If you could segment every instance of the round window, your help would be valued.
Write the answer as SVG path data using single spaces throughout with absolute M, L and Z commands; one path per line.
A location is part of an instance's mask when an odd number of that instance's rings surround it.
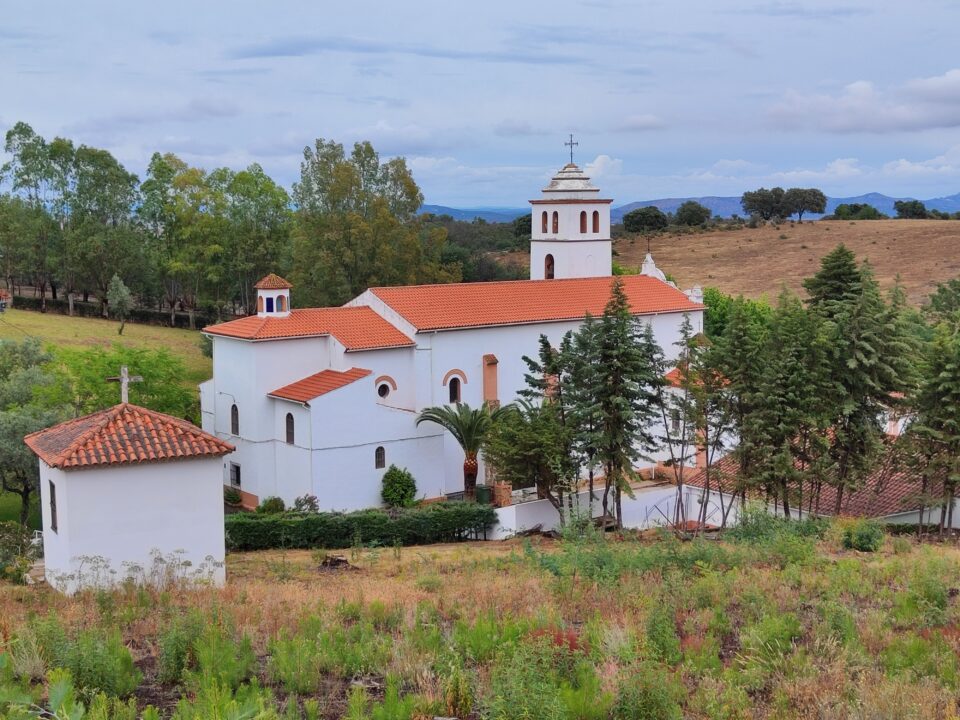
M 390 393 L 391 388 L 388 383 L 383 383 L 378 386 L 377 392 L 380 398 L 386 398 Z

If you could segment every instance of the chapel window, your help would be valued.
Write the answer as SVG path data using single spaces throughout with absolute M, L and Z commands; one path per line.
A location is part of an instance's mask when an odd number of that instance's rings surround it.
M 541 222 L 542 228 L 541 227 L 542 233 L 546 234 L 548 231 L 548 213 L 545 211 L 542 212 Z
M 580 216 L 580 234 L 587 234 L 587 215 L 586 211 L 581 211 Z
M 231 434 L 235 435 L 239 435 L 239 413 L 237 405 L 233 404 L 230 411 L 230 422 Z
M 592 216 L 592 233 L 600 233 L 600 213 L 597 211 L 593 211 Z
M 552 233 L 555 234 L 559 233 L 559 215 L 557 211 L 554 211 L 552 215 Z
M 461 401 L 461 380 L 457 377 L 451 377 L 448 383 L 449 401 L 452 405 Z
M 289 444 L 294 444 L 295 440 L 295 421 L 292 413 L 287 413 L 285 421 L 286 441 Z
M 274 310 L 274 300 L 271 296 L 265 299 L 266 305 L 266 312 L 271 314 Z
M 544 261 L 544 275 L 545 279 L 554 279 L 555 275 L 555 265 L 554 256 L 551 254 L 546 254 Z
M 385 448 L 382 446 L 378 446 L 375 451 L 375 469 L 381 469 L 385 468 L 386 464 L 385 457 Z
M 48 481 L 50 518 L 50 527 L 52 531 L 57 532 L 58 528 L 57 506 L 56 495 L 56 487 L 52 481 Z

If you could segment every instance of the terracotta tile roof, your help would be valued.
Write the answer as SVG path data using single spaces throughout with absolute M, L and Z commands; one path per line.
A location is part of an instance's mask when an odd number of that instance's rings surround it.
M 587 312 L 600 316 L 609 298 L 613 277 L 511 281 L 370 288 L 373 293 L 419 330 L 436 330 L 582 319 Z M 683 292 L 666 283 L 648 276 L 635 275 L 621 277 L 632 311 L 636 314 L 701 310 L 703 305 L 691 302 Z
M 333 336 L 349 350 L 364 350 L 368 349 L 409 346 L 414 344 L 411 339 L 367 306 L 291 310 L 287 317 L 261 317 L 254 315 L 204 328 L 205 333 L 248 340 L 264 340 L 302 337 Z
M 305 403 L 318 397 L 347 385 L 372 374 L 371 370 L 356 368 L 342 372 L 328 369 L 307 377 L 268 393 L 269 396 Z
M 28 447 L 51 467 L 65 469 L 165 461 L 193 458 L 222 456 L 233 451 L 234 447 L 184 420 L 127 403 L 79 418 L 27 435 L 24 440 Z
M 286 289 L 290 289 L 294 286 L 283 278 L 273 273 L 270 273 L 259 281 L 254 286 L 255 289 L 271 290 Z
M 680 369 L 679 367 L 675 367 L 665 374 L 664 378 L 669 385 L 673 387 L 680 388 L 682 379 Z
M 862 486 L 853 492 L 845 491 L 841 504 L 841 515 L 878 518 L 918 510 L 922 484 L 921 478 L 890 454 L 866 479 Z M 711 488 L 715 491 L 718 487 L 728 491 L 732 490 L 738 473 L 738 465 L 733 455 L 727 455 L 711 467 Z M 837 493 L 835 487 L 821 483 L 818 515 L 834 515 Z M 811 481 L 803 486 L 803 504 L 805 512 L 816 490 Z M 701 470 L 684 482 L 690 485 L 702 488 L 705 483 L 705 472 Z M 791 500 L 795 505 L 800 495 L 798 486 L 794 483 L 791 487 Z M 757 499 L 763 499 L 767 495 L 760 489 L 747 493 Z M 936 483 L 937 487 L 927 491 L 929 495 L 941 494 L 942 483 Z

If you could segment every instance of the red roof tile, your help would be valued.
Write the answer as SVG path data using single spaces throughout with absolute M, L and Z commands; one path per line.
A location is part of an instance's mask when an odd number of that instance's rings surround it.
M 264 340 L 302 337 L 333 336 L 349 350 L 362 350 L 380 348 L 411 346 L 413 341 L 370 308 L 363 306 L 292 310 L 287 317 L 261 317 L 254 315 L 204 328 L 205 333 L 247 340 Z
M 359 368 L 353 368 L 346 371 L 325 370 L 290 384 L 268 393 L 269 396 L 305 403 L 370 375 L 373 371 Z
M 283 278 L 273 273 L 270 273 L 259 281 L 254 286 L 255 289 L 271 290 L 286 289 L 290 289 L 294 286 Z
M 234 447 L 184 420 L 127 403 L 79 418 L 27 435 L 24 440 L 28 447 L 50 466 L 63 469 L 163 461 L 193 458 L 222 456 L 233 451 Z
M 512 281 L 370 288 L 373 293 L 419 330 L 436 330 L 582 319 L 588 312 L 599 317 L 608 301 L 614 277 Z M 668 284 L 648 276 L 635 275 L 621 277 L 632 311 L 637 314 L 702 310 L 704 306 L 690 301 L 684 293 Z
M 899 456 L 888 450 L 888 454 L 865 480 L 862 486 L 853 491 L 845 491 L 841 503 L 841 515 L 878 518 L 917 510 L 920 504 L 917 498 L 921 495 L 922 481 L 919 475 L 909 469 Z M 738 465 L 733 455 L 727 455 L 711 467 L 711 487 L 714 491 L 720 488 L 725 492 L 732 491 L 738 472 Z M 823 482 L 820 488 L 819 505 L 815 505 L 815 513 L 822 515 L 831 515 L 835 513 L 837 492 L 835 487 Z M 809 482 L 803 485 L 803 506 L 805 512 L 817 489 Z M 705 471 L 701 470 L 684 482 L 695 487 L 705 487 Z M 798 486 L 794 482 L 791 486 L 791 500 L 795 505 L 800 495 Z M 767 495 L 761 490 L 747 494 L 762 500 Z M 928 490 L 928 494 L 937 495 L 942 487 L 941 483 L 935 483 L 938 487 Z

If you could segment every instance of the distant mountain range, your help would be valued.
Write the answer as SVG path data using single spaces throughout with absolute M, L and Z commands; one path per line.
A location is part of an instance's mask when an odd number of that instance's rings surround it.
M 640 207 L 655 206 L 664 212 L 674 212 L 683 203 L 689 200 L 693 200 L 707 207 L 716 215 L 722 217 L 730 217 L 735 214 L 743 215 L 739 197 L 706 196 L 702 197 L 668 198 L 631 202 L 611 209 L 611 217 L 614 222 L 620 222 L 624 214 Z M 425 205 L 420 208 L 420 213 L 446 214 L 458 220 L 469 221 L 479 218 L 489 222 L 510 222 L 517 217 L 530 213 L 529 208 L 489 207 L 465 208 L 454 208 L 437 205 Z M 827 210 L 828 215 L 840 204 L 861 203 L 871 205 L 884 214 L 895 216 L 894 203 L 900 200 L 911 200 L 915 198 L 897 198 L 878 193 L 868 193 L 860 196 L 839 198 L 828 197 Z M 953 195 L 923 200 L 924 205 L 929 209 L 952 213 L 960 211 L 960 192 Z M 805 217 L 816 218 L 820 215 L 806 215 Z

